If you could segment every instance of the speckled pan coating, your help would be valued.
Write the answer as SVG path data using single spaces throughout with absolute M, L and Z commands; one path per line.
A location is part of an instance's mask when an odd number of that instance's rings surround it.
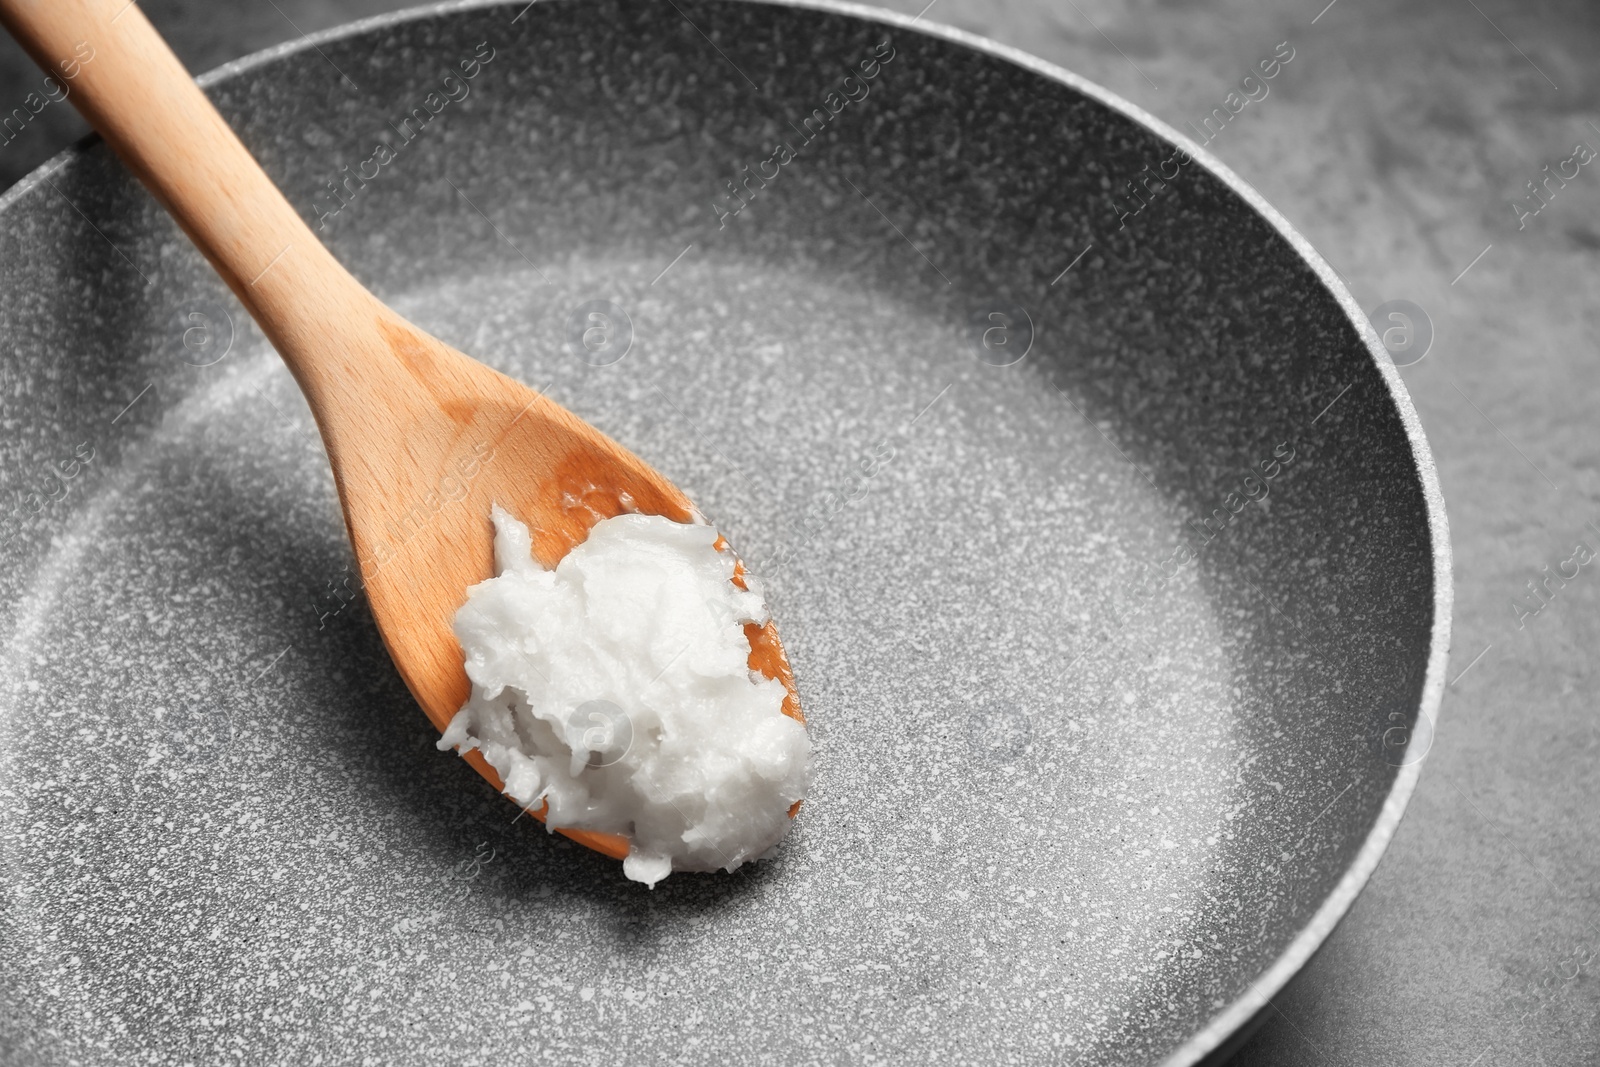
M 1449 564 L 1443 508 L 1414 412 L 1331 272 L 1240 179 L 1199 155 L 1137 202 L 1113 197 L 1173 155 L 1174 135 L 1095 86 L 998 47 L 861 8 L 547 1 L 443 8 L 365 24 L 231 66 L 206 80 L 224 114 L 337 253 L 383 297 L 450 342 L 549 392 L 673 476 L 765 576 L 817 742 L 817 782 L 794 833 L 773 859 L 730 876 L 674 876 L 652 892 L 523 818 L 435 739 L 388 663 L 353 577 L 325 457 L 291 379 L 198 255 L 98 143 L 63 156 L 0 200 L 0 458 L 5 654 L 0 666 L 1 1046 L 8 1062 L 757 1063 L 1187 1063 L 1220 1046 L 1319 944 L 1378 860 L 1427 752 L 1448 632 Z M 352 171 L 484 41 L 494 58 L 336 214 L 323 184 Z M 599 299 L 620 307 L 606 358 L 568 342 L 572 310 Z M 744 165 L 775 178 L 721 228 L 714 203 Z M 887 39 L 895 54 L 847 104 L 843 79 Z M 1275 471 L 1265 501 L 1227 506 L 1262 462 Z M 827 124 L 808 144 L 801 129 L 817 107 Z M 784 139 L 796 158 L 765 166 Z

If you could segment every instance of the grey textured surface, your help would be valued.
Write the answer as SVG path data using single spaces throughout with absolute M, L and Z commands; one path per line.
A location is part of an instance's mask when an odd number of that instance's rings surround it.
M 1573 888 L 1593 883 L 1589 829 L 1558 814 L 1594 808 L 1585 757 L 1594 747 L 1592 722 L 1569 714 L 1583 676 L 1570 655 L 1592 631 L 1591 595 L 1579 583 L 1534 624 L 1552 635 L 1545 644 L 1500 638 L 1504 595 L 1549 560 L 1540 545 L 1562 531 L 1541 528 L 1561 504 L 1579 529 L 1595 488 L 1584 441 L 1568 436 L 1593 392 L 1592 346 L 1548 342 L 1531 368 L 1529 391 L 1476 397 L 1566 493 L 1535 494 L 1536 475 L 1439 374 L 1442 358 L 1453 356 L 1483 379 L 1499 351 L 1522 351 L 1526 333 L 1560 340 L 1583 320 L 1591 195 L 1579 184 L 1549 210 L 1554 228 L 1541 241 L 1499 245 L 1453 290 L 1447 284 L 1475 251 L 1446 264 L 1450 239 L 1487 234 L 1508 214 L 1500 192 L 1520 185 L 1519 152 L 1533 162 L 1586 100 L 1577 61 L 1587 24 L 1573 11 L 1545 10 L 1534 40 L 1507 26 L 1567 90 L 1548 104 L 1538 77 L 1476 14 L 1418 5 L 1385 22 L 1346 0 L 1307 29 L 1315 13 L 1218 4 L 1196 12 L 1136 8 L 1041 15 L 1019 4 L 984 11 L 948 4 L 934 13 L 1067 62 L 1179 123 L 1214 107 L 1244 67 L 1290 36 L 1304 57 L 1215 145 L 1328 249 L 1362 292 L 1402 276 L 1433 311 L 1441 336 L 1434 357 L 1406 373 L 1458 431 L 1445 449 L 1445 477 L 1466 481 L 1454 500 L 1460 530 L 1463 496 L 1478 558 L 1461 575 L 1492 648 L 1456 688 L 1473 708 L 1514 696 L 1532 727 L 1514 732 L 1479 714 L 1452 748 L 1449 723 L 1431 757 L 1418 810 L 1370 893 L 1298 985 L 1277 1001 L 1275 1016 L 1244 1058 L 1368 1062 L 1467 1062 L 1492 1047 L 1488 1062 L 1578 1062 L 1594 1050 L 1594 993 L 1580 959 L 1594 903 Z M 1019 731 L 1002 715 L 999 730 L 981 722 L 970 736 L 1014 738 Z M 1490 282 L 1465 305 L 1447 299 L 1482 277 Z M 1522 793 L 1516 808 L 1502 809 L 1493 802 L 1513 786 Z M 1517 339 L 1484 327 L 1508 321 L 1525 326 Z M 1132 57 L 1126 61 L 1092 25 L 1106 29 Z M 1492 766 L 1486 797 L 1472 783 Z M 1564 230 L 1557 210 L 1572 205 Z M 473 349 L 470 336 L 445 334 Z
M 5 813 L 13 1047 L 42 1062 L 375 1056 L 386 1062 L 513 1056 L 530 1044 L 587 1062 L 736 1060 L 758 1034 L 763 1058 L 804 1063 L 885 1053 L 902 1060 L 1148 1062 L 1200 1052 L 1254 1012 L 1340 912 L 1382 848 L 1415 775 L 1390 731 L 1409 722 L 1435 651 L 1434 539 L 1406 427 L 1350 313 L 1266 219 L 1195 162 L 1127 227 L 1106 190 L 1171 147 L 1081 91 L 952 42 L 830 14 L 753 5 L 546 4 L 521 21 L 512 7 L 465 9 L 299 50 L 215 84 L 240 133 L 356 272 L 422 325 L 549 391 L 661 466 L 764 572 L 819 742 L 817 779 L 797 832 L 774 862 L 739 877 L 677 877 L 650 895 L 595 857 L 570 855 L 430 745 L 360 611 L 339 598 L 344 548 L 330 479 L 290 380 L 167 223 L 99 148 L 20 190 L 10 204 L 4 318 L 17 355 L 9 469 L 37 471 L 83 445 L 55 500 L 23 492 L 12 521 Z M 563 350 L 571 309 L 600 298 L 628 308 L 634 343 L 622 360 L 598 367 Z M 707 203 L 728 160 L 763 156 L 780 137 L 799 155 L 727 227 Z M 384 128 L 469 54 L 482 60 L 470 91 L 404 141 Z M 335 212 L 321 180 L 382 138 L 397 156 Z M 994 308 L 1023 307 L 1022 360 L 972 343 Z M 848 69 L 877 54 L 872 90 L 850 105 L 827 102 Z M 706 23 L 763 81 L 710 62 L 694 17 Z M 813 137 L 779 124 L 816 102 L 841 112 Z M 1246 480 L 1269 494 L 1236 515 L 1222 505 Z M 868 450 L 885 457 L 869 484 L 850 484 Z

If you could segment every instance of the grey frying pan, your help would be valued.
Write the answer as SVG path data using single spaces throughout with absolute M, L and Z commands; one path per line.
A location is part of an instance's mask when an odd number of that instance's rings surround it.
M 482 1062 L 494 1056 L 582 1063 L 1188 1063 L 1219 1054 L 1320 944 L 1374 868 L 1401 815 L 1431 740 L 1449 631 L 1449 551 L 1443 504 L 1415 412 L 1365 320 L 1329 268 L 1250 187 L 1177 133 L 1077 76 L 960 33 L 846 4 L 543 2 L 450 4 L 356 25 L 231 64 L 203 80 L 221 110 L 335 252 L 377 293 L 427 330 L 552 394 L 682 484 L 766 579 L 817 743 L 817 782 L 794 833 L 769 860 L 730 876 L 675 876 L 651 892 L 517 813 L 435 738 L 386 660 L 351 569 L 330 475 L 296 388 L 254 327 L 170 222 L 97 141 L 63 154 L 0 199 L 0 600 L 6 643 L 0 666 L 0 1042 L 20 1062 Z

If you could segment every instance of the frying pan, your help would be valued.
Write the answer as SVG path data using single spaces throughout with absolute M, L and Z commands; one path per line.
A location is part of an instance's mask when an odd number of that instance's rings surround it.
M 1391 837 L 1430 745 L 1448 639 L 1450 563 L 1443 504 L 1416 415 L 1369 325 L 1328 267 L 1249 186 L 1179 134 L 1078 76 L 953 30 L 845 4 L 545 2 L 450 4 L 357 24 L 229 64 L 203 80 L 222 112 L 343 261 L 419 326 L 554 395 L 682 484 L 765 578 L 815 734 L 817 781 L 793 834 L 768 860 L 728 876 L 676 875 L 651 892 L 517 813 L 436 739 L 385 658 L 350 564 L 333 487 L 308 411 L 259 333 L 174 227 L 97 141 L 63 154 L 0 199 L 5 655 L 0 667 L 3 1044 L 19 1062 L 451 1062 L 541 1056 L 564 1062 L 1189 1063 L 1224 1052 L 1343 915 Z

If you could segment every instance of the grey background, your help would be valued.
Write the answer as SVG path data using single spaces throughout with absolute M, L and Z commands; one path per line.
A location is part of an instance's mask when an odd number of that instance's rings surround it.
M 1590 566 L 1520 628 L 1512 605 L 1529 582 L 1571 555 L 1577 540 L 1600 549 L 1600 454 L 1595 443 L 1597 256 L 1600 252 L 1600 160 L 1586 167 L 1520 230 L 1512 203 L 1582 142 L 1600 151 L 1600 8 L 1582 2 L 1514 4 L 1506 0 L 1309 0 L 1138 0 L 937 0 L 926 16 L 1017 46 L 1097 80 L 1181 129 L 1198 122 L 1281 40 L 1296 48 L 1296 61 L 1209 146 L 1289 218 L 1341 272 L 1365 308 L 1403 297 L 1427 310 L 1436 335 L 1428 357 L 1402 370 L 1434 447 L 1451 516 L 1456 560 L 1455 645 L 1438 733 L 1405 821 L 1367 890 L 1312 964 L 1270 1008 L 1265 1026 L 1234 1061 L 1243 1064 L 1570 1064 L 1600 1062 L 1600 788 L 1595 774 L 1600 728 L 1592 692 L 1598 579 Z M 141 5 L 195 72 L 271 44 L 406 4 L 372 0 L 153 0 Z M 0 186 L 9 184 L 85 131 L 69 107 L 53 103 L 13 142 L 0 146 Z M 9 111 L 43 78 L 8 41 L 0 41 L 0 103 Z M 914 15 L 927 0 L 884 5 Z

